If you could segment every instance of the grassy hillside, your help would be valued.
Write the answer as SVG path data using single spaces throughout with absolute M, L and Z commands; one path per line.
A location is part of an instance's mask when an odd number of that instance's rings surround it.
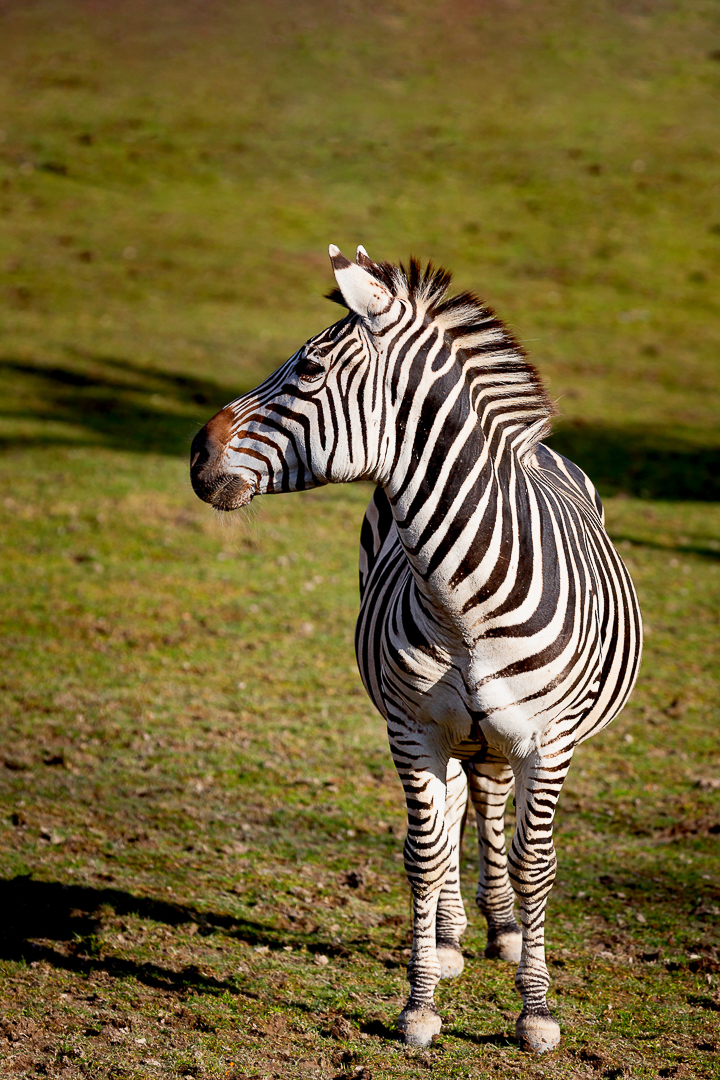
M 323 3 L 64 3 L 0 4 L 0 366 L 0 516 L 3 525 L 2 806 L 0 1054 L 7 1077 L 397 1077 L 718 1075 L 720 760 L 717 633 L 720 581 L 718 85 L 720 37 L 716 6 L 706 3 Z M 437 992 L 446 1028 L 430 1051 L 404 1050 L 392 1034 L 405 989 L 410 904 L 399 855 L 405 815 L 382 724 L 365 699 L 352 658 L 357 537 L 368 490 L 363 484 L 259 501 L 242 520 L 219 519 L 190 492 L 186 462 L 192 434 L 219 406 L 251 387 L 332 318 L 327 242 L 394 260 L 416 253 L 451 267 L 458 287 L 476 289 L 510 322 L 548 382 L 561 414 L 552 443 L 587 468 L 605 497 L 609 527 L 635 577 L 648 630 L 644 667 L 632 702 L 608 732 L 579 750 L 560 804 L 557 841 L 561 869 L 548 911 L 549 960 L 564 1043 L 551 1059 L 527 1060 L 510 1039 L 518 1006 L 510 969 L 482 960 L 482 920 L 473 912 L 474 838 L 466 836 L 464 874 L 470 920 L 466 974 Z

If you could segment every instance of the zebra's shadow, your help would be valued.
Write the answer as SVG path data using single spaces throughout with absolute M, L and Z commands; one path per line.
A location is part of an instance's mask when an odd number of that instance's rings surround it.
M 58 969 L 85 975 L 100 971 L 119 979 L 133 977 L 147 986 L 168 991 L 179 991 L 189 988 L 204 994 L 240 993 L 240 984 L 231 978 L 220 978 L 201 972 L 195 964 L 186 964 L 176 969 L 151 961 L 101 954 L 97 949 L 97 936 L 102 927 L 103 909 L 110 909 L 117 916 L 132 916 L 170 926 L 195 923 L 199 938 L 217 934 L 239 940 L 252 947 L 276 949 L 289 942 L 287 933 L 279 934 L 261 923 L 230 914 L 204 911 L 189 905 L 131 893 L 120 889 L 34 880 L 23 875 L 10 879 L 0 879 L 0 909 L 7 914 L 0 926 L 0 960 L 31 963 L 43 961 Z M 309 953 L 338 954 L 338 947 L 324 941 L 302 942 L 298 939 L 293 945 L 304 945 Z M 243 985 L 242 995 L 258 996 Z

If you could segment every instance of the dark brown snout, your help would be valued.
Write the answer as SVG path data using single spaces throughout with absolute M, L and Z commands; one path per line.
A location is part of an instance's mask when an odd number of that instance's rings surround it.
M 227 408 L 217 413 L 194 438 L 191 449 L 190 477 L 193 488 L 198 497 L 220 510 L 229 511 L 247 505 L 255 493 L 254 485 L 245 478 L 226 471 L 225 462 L 225 452 L 232 433 L 233 411 Z

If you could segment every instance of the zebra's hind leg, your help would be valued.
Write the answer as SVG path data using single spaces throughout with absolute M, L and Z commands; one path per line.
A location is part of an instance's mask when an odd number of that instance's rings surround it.
M 478 907 L 487 920 L 488 938 L 485 954 L 487 958 L 496 958 L 518 964 L 521 958 L 522 935 L 514 916 L 515 895 L 509 880 L 505 840 L 505 806 L 514 782 L 513 772 L 508 761 L 498 753 L 490 751 L 483 762 L 473 764 L 469 770 L 470 794 L 476 814 L 479 852 L 479 875 L 476 899 Z
M 458 760 L 450 758 L 447 771 L 445 809 L 445 825 L 452 847 L 452 859 L 439 896 L 436 920 L 436 948 L 441 978 L 457 977 L 462 973 L 464 962 L 459 939 L 467 927 L 467 919 L 461 894 L 459 869 L 462 828 L 467 806 L 468 791 L 465 771 Z
M 509 855 L 510 877 L 520 903 L 523 939 L 521 960 L 515 976 L 516 986 L 522 997 L 523 1009 L 516 1023 L 516 1036 L 521 1047 L 535 1053 L 542 1053 L 556 1047 L 560 1040 L 560 1028 L 547 1007 L 546 996 L 550 981 L 545 961 L 544 930 L 546 903 L 556 874 L 556 857 L 552 836 L 555 807 L 572 757 L 572 748 L 556 751 L 552 755 L 535 752 L 528 759 L 515 763 L 517 824 Z

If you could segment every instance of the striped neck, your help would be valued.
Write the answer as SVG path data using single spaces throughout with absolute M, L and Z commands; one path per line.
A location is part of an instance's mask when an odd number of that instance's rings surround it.
M 389 498 L 398 531 L 421 592 L 434 609 L 463 624 L 469 596 L 481 590 L 501 559 L 523 542 L 526 497 L 525 464 L 548 429 L 552 408 L 537 374 L 510 333 L 487 308 L 473 324 L 444 330 L 439 341 L 437 321 L 426 316 L 423 333 L 415 345 L 415 357 L 426 356 L 414 384 L 408 383 L 397 413 L 397 438 L 394 462 L 383 486 Z M 463 551 L 463 573 L 458 575 L 457 551 Z

